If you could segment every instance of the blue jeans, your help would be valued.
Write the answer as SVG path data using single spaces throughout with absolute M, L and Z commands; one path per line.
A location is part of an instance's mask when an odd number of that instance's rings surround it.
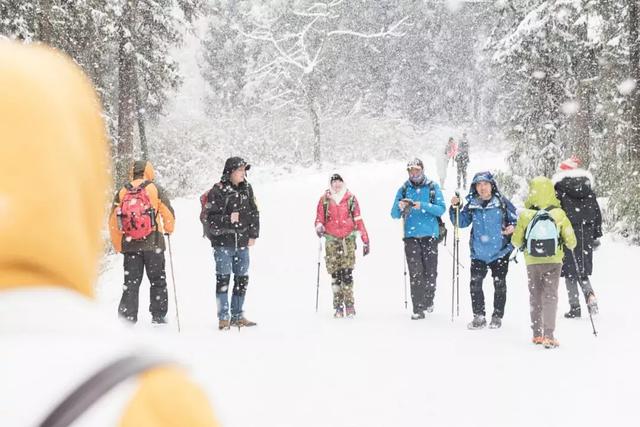
M 225 247 L 215 247 L 213 251 L 216 268 L 216 274 L 218 282 L 216 288 L 216 298 L 218 319 L 229 319 L 229 312 L 228 289 L 231 274 L 234 273 L 234 284 L 231 302 L 231 319 L 238 319 L 242 317 L 243 313 L 243 307 L 248 279 L 248 273 L 250 261 L 248 247 L 241 248 Z

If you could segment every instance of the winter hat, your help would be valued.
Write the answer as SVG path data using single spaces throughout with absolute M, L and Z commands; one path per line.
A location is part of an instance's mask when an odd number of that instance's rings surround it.
M 330 177 L 330 184 L 337 180 L 343 182 L 345 181 L 343 179 L 339 174 L 335 173 Z
M 563 171 L 578 169 L 581 163 L 581 162 L 579 158 L 575 156 L 572 156 L 568 159 L 567 159 L 560 163 L 559 168 L 559 170 L 565 170 Z
M 221 179 L 223 181 L 228 181 L 232 172 L 240 167 L 244 166 L 247 171 L 250 169 L 251 165 L 246 162 L 245 160 L 240 157 L 231 157 L 226 160 L 223 172 Z
M 407 163 L 407 170 L 409 170 L 413 168 L 420 168 L 420 169 L 424 170 L 424 166 L 423 162 L 419 159 L 418 158 L 414 158 Z

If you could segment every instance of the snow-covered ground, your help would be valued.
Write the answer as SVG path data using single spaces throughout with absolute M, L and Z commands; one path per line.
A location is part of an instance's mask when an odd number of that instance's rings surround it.
M 434 313 L 421 321 L 411 321 L 404 306 L 403 251 L 400 222 L 391 219 L 389 213 L 395 192 L 406 178 L 404 163 L 388 162 L 296 171 L 288 176 L 272 176 L 266 171 L 252 170 L 251 179 L 261 212 L 261 236 L 252 253 L 246 316 L 260 324 L 255 328 L 221 332 L 217 330 L 214 263 L 209 243 L 201 237 L 198 196 L 174 201 L 178 225 L 172 243 L 182 332 L 178 335 L 174 318 L 165 329 L 148 328 L 148 285 L 145 278 L 141 291 L 139 329 L 148 330 L 162 346 L 173 349 L 189 364 L 211 396 L 224 427 L 281 426 L 554 426 L 636 425 L 638 417 L 634 407 L 638 396 L 640 348 L 636 309 L 640 294 L 634 262 L 640 259 L 640 249 L 606 237 L 596 254 L 593 281 L 602 313 L 595 319 L 599 335 L 594 338 L 588 318 L 568 320 L 561 317 L 568 307 L 565 288 L 561 282 L 557 336 L 562 346 L 554 351 L 530 344 L 529 310 L 524 259 L 510 265 L 506 312 L 502 329 L 470 331 L 465 326 L 472 316 L 468 284 L 468 229 L 461 232 L 460 316 L 451 321 L 452 243 L 440 247 L 438 284 Z M 333 319 L 329 278 L 322 262 L 320 285 L 320 310 L 315 312 L 318 241 L 313 229 L 316 205 L 331 173 L 338 171 L 361 202 L 363 216 L 371 238 L 371 255 L 362 259 L 360 247 L 355 271 L 356 319 Z M 121 256 L 114 256 L 99 282 L 99 301 L 115 314 L 123 276 Z M 469 172 L 502 167 L 502 154 L 476 147 Z M 444 195 L 448 202 L 454 189 L 455 173 L 450 167 Z M 489 277 L 485 281 L 486 310 L 491 313 L 493 294 Z M 415 153 L 424 156 L 428 176 L 435 177 L 435 162 L 425 153 Z M 170 290 L 170 317 L 176 313 Z

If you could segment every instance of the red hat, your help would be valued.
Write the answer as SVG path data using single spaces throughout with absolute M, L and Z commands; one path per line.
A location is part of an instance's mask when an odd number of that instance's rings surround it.
M 566 170 L 564 171 L 577 169 L 580 165 L 581 163 L 580 159 L 575 156 L 572 156 L 568 159 L 567 159 L 560 163 L 559 168 L 561 170 Z

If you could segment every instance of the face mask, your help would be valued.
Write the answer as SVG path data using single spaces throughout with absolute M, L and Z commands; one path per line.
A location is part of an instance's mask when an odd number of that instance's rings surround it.
M 411 182 L 415 184 L 419 184 L 423 182 L 425 178 L 425 176 L 422 172 L 421 174 L 416 176 L 412 175 L 409 178 Z

